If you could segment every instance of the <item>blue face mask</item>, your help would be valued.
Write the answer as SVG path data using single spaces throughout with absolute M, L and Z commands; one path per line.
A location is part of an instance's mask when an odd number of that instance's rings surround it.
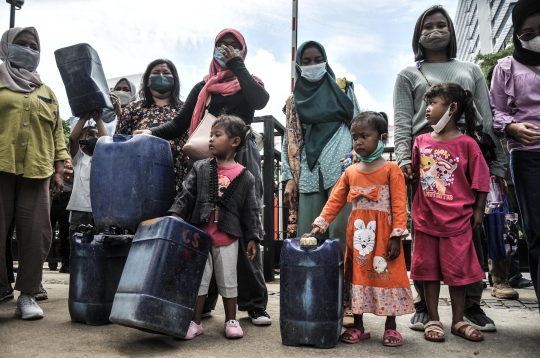
M 215 47 L 214 58 L 219 64 L 222 68 L 227 69 L 229 69 L 228 68 L 225 63 L 225 62 L 221 61 L 224 56 L 220 51 L 220 49 Z M 237 49 L 235 49 L 235 51 L 240 57 L 241 55 L 241 50 Z
M 375 151 L 368 156 L 366 157 L 360 156 L 358 153 L 357 156 L 362 162 L 372 162 L 377 159 L 383 154 L 384 150 L 384 144 L 380 139 L 378 142 L 378 145 Z
M 27 47 L 12 44 L 8 44 L 8 53 L 6 59 L 13 67 L 18 68 L 22 68 L 32 72 L 36 70 L 40 62 L 40 53 L 31 49 Z

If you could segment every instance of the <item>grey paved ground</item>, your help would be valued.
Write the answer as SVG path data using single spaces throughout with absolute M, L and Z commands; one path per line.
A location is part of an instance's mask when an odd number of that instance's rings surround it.
M 203 321 L 205 334 L 190 341 L 184 341 L 165 336 L 156 335 L 112 324 L 97 327 L 71 322 L 67 305 L 69 275 L 44 270 L 45 286 L 49 293 L 49 299 L 40 303 L 45 312 L 45 318 L 38 321 L 24 321 L 14 315 L 15 300 L 0 305 L 0 357 L 141 357 L 145 356 L 178 357 L 253 357 L 333 356 L 382 357 L 390 356 L 411 357 L 512 357 L 528 358 L 540 356 L 540 319 L 533 290 L 529 288 L 519 290 L 521 296 L 519 301 L 502 301 L 492 299 L 489 289 L 484 290 L 485 312 L 496 321 L 498 332 L 486 334 L 485 342 L 473 343 L 451 335 L 449 330 L 451 313 L 447 288 L 443 286 L 441 292 L 440 311 L 447 338 L 445 343 L 432 343 L 425 340 L 421 332 L 412 331 L 406 327 L 411 315 L 398 317 L 398 329 L 403 335 L 405 343 L 401 348 L 388 348 L 381 345 L 385 318 L 365 315 L 366 328 L 372 333 L 372 338 L 354 345 L 339 343 L 334 349 L 323 350 L 307 347 L 288 347 L 281 344 L 279 325 L 279 284 L 268 284 L 270 293 L 268 310 L 273 319 L 273 324 L 268 327 L 254 327 L 243 312 L 238 316 L 245 333 L 244 339 L 231 341 L 224 338 L 223 329 L 224 316 L 222 306 L 218 307 L 213 316 Z

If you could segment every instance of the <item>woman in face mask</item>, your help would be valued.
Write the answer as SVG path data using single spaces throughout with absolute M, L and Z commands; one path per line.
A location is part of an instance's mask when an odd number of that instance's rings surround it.
M 293 93 L 287 101 L 285 106 L 287 134 L 283 145 L 282 158 L 283 168 L 282 181 L 286 182 L 285 203 L 292 211 L 298 208 L 297 221 L 297 233 L 311 232 L 312 217 L 317 216 L 324 206 L 334 185 L 342 174 L 341 158 L 352 150 L 352 139 L 347 125 L 358 111 L 352 83 L 349 82 L 345 93 L 340 87 L 330 66 L 323 46 L 316 41 L 309 41 L 302 44 L 297 50 L 296 63 L 296 81 Z M 325 235 L 329 237 L 338 237 L 343 240 L 341 248 L 345 248 L 345 237 L 347 218 L 346 209 L 336 218 Z
M 514 27 L 513 39 L 515 48 L 513 55 L 499 60 L 493 72 L 490 97 L 494 115 L 494 127 L 495 131 L 506 137 L 510 154 L 510 168 L 522 219 L 523 226 L 529 249 L 529 264 L 531 277 L 537 296 L 540 300 L 540 233 L 538 229 L 540 225 L 540 208 L 537 185 L 540 174 L 540 112 L 539 108 L 540 94 L 540 18 L 540 2 L 533 0 L 520 0 L 515 4 L 512 14 L 512 20 Z
M 317 217 L 326 203 L 334 186 L 342 173 L 342 158 L 352 150 L 352 140 L 348 126 L 353 117 L 359 112 L 352 82 L 340 81 L 343 87 L 337 83 L 333 70 L 327 62 L 327 58 L 323 45 L 314 41 L 307 41 L 298 48 L 296 58 L 296 81 L 293 93 L 286 102 L 285 110 L 287 130 L 282 149 L 282 182 L 286 183 L 284 203 L 289 208 L 292 215 L 296 212 L 298 226 L 288 225 L 289 236 L 295 237 L 299 234 L 311 231 L 312 217 Z M 340 238 L 342 250 L 345 250 L 347 221 L 351 203 L 347 205 L 330 225 L 325 234 L 321 234 L 320 237 Z M 348 328 L 352 323 L 352 313 L 347 310 L 344 325 Z
M 130 102 L 135 101 L 137 97 L 136 86 L 126 78 L 121 78 L 115 85 L 112 92 L 110 94 L 114 109 L 112 110 L 107 108 L 103 109 L 103 114 L 102 119 L 108 135 L 112 136 L 115 132 L 117 121 L 122 115 L 122 111 Z
M 149 64 L 143 75 L 139 95 L 140 101 L 128 101 L 117 121 L 116 132 L 122 134 L 132 135 L 137 131 L 157 127 L 172 120 L 179 112 L 184 103 L 180 100 L 180 80 L 175 66 L 171 61 L 164 59 L 157 59 Z M 181 192 L 182 183 L 187 170 L 188 158 L 183 153 L 182 148 L 188 138 L 186 130 L 178 136 L 170 140 L 174 160 L 175 182 L 175 191 L 176 195 Z M 116 85 L 112 95 L 116 96 L 117 100 L 123 108 L 122 102 L 126 102 L 128 96 L 124 95 L 119 89 L 129 85 L 131 93 L 131 100 L 135 99 L 135 86 L 125 79 L 121 79 Z M 118 110 L 117 105 L 115 105 L 115 114 Z
M 428 126 L 426 118 L 426 103 L 423 96 L 432 85 L 444 82 L 456 82 L 474 94 L 478 120 L 482 122 L 484 133 L 490 135 L 496 144 L 497 159 L 490 164 L 490 173 L 498 178 L 503 183 L 506 163 L 504 151 L 498 138 L 492 132 L 492 115 L 489 102 L 487 85 L 480 67 L 473 63 L 456 60 L 457 43 L 453 24 L 449 15 L 441 6 L 433 6 L 426 10 L 418 19 L 414 31 L 412 45 L 415 57 L 416 65 L 407 67 L 398 74 L 394 90 L 394 120 L 395 132 L 394 143 L 397 162 L 403 172 L 408 183 L 408 202 L 410 206 L 414 194 L 413 189 L 418 179 L 412 171 L 411 160 L 411 149 L 415 139 L 418 135 L 439 129 Z M 479 308 L 483 285 L 481 281 L 467 286 L 465 306 L 465 318 L 477 329 L 485 331 L 495 331 L 495 323 Z M 428 315 L 425 303 L 423 285 L 421 281 L 413 281 L 418 295 L 415 314 L 411 320 L 409 328 L 424 331 L 424 326 L 428 321 Z M 479 261 L 484 262 L 481 246 L 481 232 L 475 231 L 473 237 Z M 429 337 L 437 339 L 443 336 L 430 331 Z
M 249 126 L 253 122 L 255 110 L 260 110 L 265 107 L 269 99 L 269 95 L 265 89 L 262 81 L 249 73 L 244 63 L 248 50 L 243 35 L 236 30 L 228 28 L 221 31 L 215 39 L 209 71 L 202 81 L 196 84 L 187 97 L 184 105 L 176 117 L 171 121 L 163 125 L 145 130 L 136 131 L 135 134 L 151 134 L 166 139 L 177 138 L 187 131 L 192 132 L 196 129 L 204 114 L 207 101 L 210 97 L 208 111 L 216 117 L 222 114 L 232 114 L 239 117 Z M 259 250 L 255 260 L 249 260 L 246 255 L 246 247 L 240 239 L 238 265 L 238 310 L 248 312 L 253 323 L 257 325 L 266 325 L 272 323 L 266 311 L 266 306 L 268 298 L 266 286 L 262 272 L 262 264 Z M 258 197 L 262 198 L 263 192 L 261 173 L 260 153 L 253 138 L 246 145 L 246 150 L 236 154 L 235 160 L 246 168 L 254 175 L 256 184 L 255 189 Z M 213 293 L 212 287 L 205 303 L 203 315 L 214 307 L 217 300 L 217 290 Z M 261 239 L 263 235 L 262 223 L 259 230 Z M 262 209 L 262 199 L 259 203 Z
M 39 293 L 44 261 L 51 245 L 52 235 L 50 220 L 50 209 L 53 196 L 61 195 L 63 188 L 63 162 L 69 157 L 63 136 L 62 121 L 59 116 L 57 99 L 52 90 L 41 81 L 40 75 L 36 72 L 40 59 L 40 43 L 37 31 L 32 27 L 11 29 L 3 33 L 0 44 L 0 97 L 0 303 L 13 298 L 13 290 L 8 280 L 6 268 L 6 239 L 10 224 L 15 218 L 19 252 L 19 265 L 15 289 L 21 291 L 15 313 L 25 319 L 43 318 L 43 310 L 35 303 L 34 294 Z

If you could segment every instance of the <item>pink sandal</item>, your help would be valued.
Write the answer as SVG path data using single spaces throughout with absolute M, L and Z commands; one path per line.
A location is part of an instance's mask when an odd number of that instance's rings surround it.
M 197 324 L 193 321 L 191 321 L 190 326 L 185 337 L 183 338 L 186 340 L 190 340 L 194 338 L 199 335 L 202 335 L 204 332 L 202 325 L 199 325 Z
M 369 339 L 370 337 L 370 333 L 368 332 L 361 332 L 359 329 L 355 328 L 349 328 L 342 333 L 340 338 L 341 340 L 342 341 L 346 343 L 353 344 L 357 343 L 361 340 Z M 345 338 L 347 334 L 351 338 Z
M 403 345 L 403 340 L 402 336 L 399 332 L 395 330 L 388 329 L 384 332 L 382 344 L 385 346 L 390 347 L 397 347 Z M 387 337 L 388 338 L 394 338 L 398 341 L 396 342 L 386 342 Z

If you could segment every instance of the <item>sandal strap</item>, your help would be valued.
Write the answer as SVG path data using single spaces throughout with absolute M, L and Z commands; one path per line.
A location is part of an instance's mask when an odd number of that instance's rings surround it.
M 478 331 L 477 329 L 472 326 L 472 325 L 465 321 L 462 321 L 457 323 L 452 327 L 456 332 L 460 333 L 459 332 L 462 327 L 466 327 L 464 331 L 463 330 L 463 335 L 470 338 L 474 332 L 474 331 Z

